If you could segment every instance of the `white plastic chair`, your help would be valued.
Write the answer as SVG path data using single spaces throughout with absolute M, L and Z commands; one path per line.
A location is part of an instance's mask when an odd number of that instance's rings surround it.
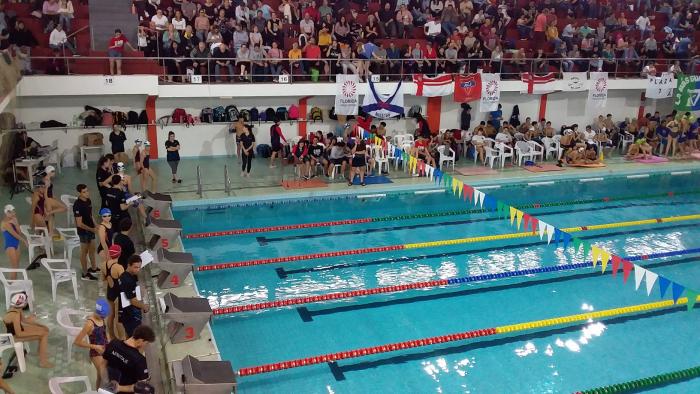
M 60 200 L 65 204 L 67 208 L 66 213 L 66 223 L 69 225 L 74 224 L 73 206 L 74 202 L 78 199 L 74 195 L 64 194 L 60 196 Z
M 385 167 L 387 172 L 389 172 L 389 161 L 387 155 L 384 151 L 381 146 L 378 146 L 373 149 L 373 153 L 375 162 L 377 168 L 378 174 L 382 174 L 382 168 Z
M 33 289 L 33 282 L 28 277 L 27 271 L 24 269 L 0 268 L 0 281 L 4 288 L 6 304 L 6 310 L 9 310 L 11 298 L 12 295 L 18 293 L 23 292 L 27 294 L 27 300 L 30 310 L 34 311 L 34 301 L 35 299 Z M 18 273 L 20 278 L 12 280 L 6 275 L 12 273 Z
M 523 159 L 527 158 L 528 159 L 532 160 L 536 157 L 536 153 L 532 149 L 531 145 L 526 142 L 522 141 L 517 141 L 515 147 L 515 152 L 518 159 L 518 166 L 522 166 Z
M 533 153 L 534 153 L 536 158 L 539 157 L 542 162 L 544 159 L 544 155 L 545 151 L 544 146 L 535 141 L 527 141 L 531 148 Z
M 41 259 L 41 263 L 48 271 L 51 277 L 52 287 L 52 298 L 55 303 L 56 299 L 57 285 L 64 282 L 72 282 L 75 299 L 78 299 L 77 280 L 77 276 L 76 271 L 70 268 L 70 263 L 64 259 L 51 259 L 45 258 Z
M 493 168 L 495 160 L 500 160 L 500 150 L 487 145 L 484 145 L 485 154 L 484 159 L 484 165 L 488 162 L 490 168 Z
M 68 360 L 70 362 L 72 358 L 72 350 L 75 339 L 82 330 L 82 326 L 75 326 L 70 316 L 80 316 L 82 319 L 86 317 L 87 313 L 80 311 L 63 307 L 58 310 L 57 313 L 56 318 L 59 325 L 66 336 L 67 340 Z
M 471 140 L 474 134 L 470 131 L 462 131 L 462 142 L 461 140 L 462 147 L 462 151 L 465 158 L 467 158 L 469 145 Z
M 556 158 L 558 161 L 562 157 L 564 150 L 561 146 L 560 139 L 561 141 L 561 135 L 556 135 L 552 138 L 554 142 L 555 143 L 558 150 Z
M 443 167 L 443 162 L 446 163 L 451 164 L 454 172 L 455 166 L 456 152 L 452 149 L 444 145 L 441 145 L 436 148 L 439 154 L 439 165 L 441 170 L 444 171 L 446 167 Z M 445 149 L 449 149 L 450 155 L 446 154 Z
M 97 394 L 98 392 L 91 389 L 91 384 L 89 378 L 86 376 L 74 376 L 72 377 L 54 377 L 49 380 L 49 389 L 51 394 L 64 394 L 64 391 L 59 387 L 63 384 L 81 382 L 83 382 L 85 386 L 85 391 L 82 392 L 82 394 Z
M 13 334 L 5 333 L 7 334 L 0 334 L 0 357 L 2 357 L 4 351 L 9 349 L 14 351 L 16 356 L 20 372 L 24 373 L 26 370 L 26 363 L 24 355 L 24 342 L 19 341 L 15 342 Z
M 63 240 L 63 256 L 67 261 L 72 262 L 73 249 L 80 247 L 80 239 L 77 233 L 77 228 L 56 228 L 56 231 L 62 236 Z
M 45 227 L 34 227 L 35 234 L 30 233 L 31 229 L 29 225 L 20 225 L 20 232 L 26 237 L 28 244 L 29 263 L 31 264 L 34 260 L 35 256 L 39 255 L 34 251 L 38 248 L 43 248 L 49 258 L 53 257 L 53 245 L 47 230 Z
M 628 146 L 634 143 L 634 137 L 631 133 L 624 132 L 621 137 L 619 141 L 618 146 L 621 150 L 624 154 L 627 150 Z
M 508 158 L 514 159 L 514 153 L 513 149 L 509 146 L 502 143 L 496 145 L 497 149 L 499 150 L 499 154 L 501 161 L 501 168 L 504 168 L 505 164 L 505 160 Z
M 395 168 L 397 168 L 400 157 L 395 156 L 396 151 L 396 147 L 391 143 L 387 143 L 387 150 L 386 157 L 389 165 L 394 164 Z
M 543 137 L 542 140 L 543 145 L 545 152 L 544 156 L 544 160 L 548 160 L 551 152 L 555 158 L 558 154 L 558 143 L 557 143 L 551 138 L 547 137 Z

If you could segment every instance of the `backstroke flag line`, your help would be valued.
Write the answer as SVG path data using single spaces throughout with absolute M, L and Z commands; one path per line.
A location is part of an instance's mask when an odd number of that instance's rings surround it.
M 675 109 L 680 112 L 696 111 L 700 110 L 700 76 L 694 75 L 686 75 L 680 74 L 677 79 L 677 83 L 675 95 Z
M 335 114 L 340 115 L 357 115 L 359 103 L 358 75 L 354 74 L 337 74 L 336 77 Z

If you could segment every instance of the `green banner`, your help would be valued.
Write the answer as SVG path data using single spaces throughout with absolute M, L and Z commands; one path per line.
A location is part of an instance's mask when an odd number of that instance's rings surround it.
M 675 92 L 675 103 L 674 107 L 678 112 L 700 111 L 700 76 L 679 74 L 677 77 L 677 84 Z

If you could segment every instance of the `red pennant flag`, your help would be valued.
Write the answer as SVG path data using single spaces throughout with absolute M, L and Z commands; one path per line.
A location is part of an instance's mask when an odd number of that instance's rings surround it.
M 473 199 L 473 188 L 470 186 L 466 184 L 464 184 L 463 192 L 466 194 L 470 202 L 471 203 Z
M 522 216 L 523 224 L 523 229 L 526 230 L 527 230 L 530 219 L 531 218 L 529 214 L 525 213 L 523 213 L 523 218 Z
M 626 282 L 630 274 L 633 269 L 633 264 L 630 262 L 626 260 L 622 260 L 623 266 L 623 283 L 627 283 Z
M 612 276 L 615 277 L 619 268 L 619 266 L 622 260 L 619 256 L 615 255 L 613 255 L 611 256 L 612 260 Z
M 537 218 L 533 217 L 531 217 L 530 221 L 532 226 L 532 230 L 533 234 L 537 233 L 539 226 L 539 221 Z

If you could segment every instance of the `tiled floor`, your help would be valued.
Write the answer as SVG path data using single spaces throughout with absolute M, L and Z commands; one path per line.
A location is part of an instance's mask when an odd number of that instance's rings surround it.
M 158 191 L 171 194 L 175 200 L 198 200 L 196 175 L 198 166 L 201 175 L 202 199 L 216 199 L 227 198 L 254 199 L 264 196 L 319 191 L 330 193 L 350 190 L 363 193 L 394 188 L 424 187 L 430 183 L 424 178 L 413 177 L 401 170 L 392 172 L 390 176 L 393 183 L 349 188 L 343 179 L 337 179 L 324 188 L 286 191 L 280 185 L 282 179 L 294 179 L 293 170 L 289 167 L 270 169 L 264 159 L 255 159 L 251 178 L 241 178 L 236 158 L 184 159 L 180 165 L 181 184 L 171 184 L 169 176 L 169 168 L 164 161 L 152 162 L 158 176 Z M 79 281 L 79 299 L 74 298 L 68 284 L 60 284 L 56 303 L 51 301 L 50 280 L 47 272 L 41 268 L 29 272 L 34 284 L 37 301 L 36 313 L 40 321 L 51 328 L 50 350 L 51 360 L 56 366 L 53 370 L 40 369 L 35 355 L 29 355 L 27 373 L 17 375 L 8 381 L 17 393 L 48 392 L 46 383 L 51 376 L 88 375 L 94 382 L 94 372 L 84 349 L 74 349 L 71 362 L 68 358 L 66 340 L 56 323 L 56 311 L 63 306 L 88 311 L 94 306 L 93 302 L 100 292 L 98 283 Z M 592 177 L 623 173 L 666 172 L 688 170 L 700 170 L 700 161 L 678 161 L 657 165 L 645 165 L 627 162 L 618 157 L 606 160 L 607 167 L 598 169 L 569 169 L 560 172 L 542 173 L 532 173 L 516 167 L 510 167 L 497 171 L 499 175 L 456 177 L 471 184 L 484 184 L 524 180 L 531 181 L 550 180 L 565 177 L 591 176 Z M 74 193 L 75 183 L 86 183 L 92 190 L 94 198 L 98 199 L 94 184 L 95 169 L 92 165 L 88 170 L 82 171 L 78 168 L 65 168 L 55 181 L 55 191 L 57 195 Z M 0 190 L 0 206 L 10 202 L 16 206 L 21 224 L 29 222 L 29 206 L 25 201 L 26 193 L 20 194 L 10 201 L 9 190 L 3 186 Z M 196 343 L 181 346 L 170 355 L 180 354 L 184 352 L 196 354 L 201 350 Z M 224 191 L 224 166 L 228 166 L 232 185 L 230 194 Z M 23 248 L 22 267 L 28 264 L 27 250 Z M 457 163 L 457 167 L 475 165 L 463 159 Z M 0 266 L 7 267 L 7 259 L 4 253 L 0 257 Z M 66 217 L 62 214 L 58 219 L 58 224 L 65 224 Z M 73 267 L 80 270 L 76 255 L 73 261 Z M 56 246 L 58 252 L 63 253 L 59 241 Z

